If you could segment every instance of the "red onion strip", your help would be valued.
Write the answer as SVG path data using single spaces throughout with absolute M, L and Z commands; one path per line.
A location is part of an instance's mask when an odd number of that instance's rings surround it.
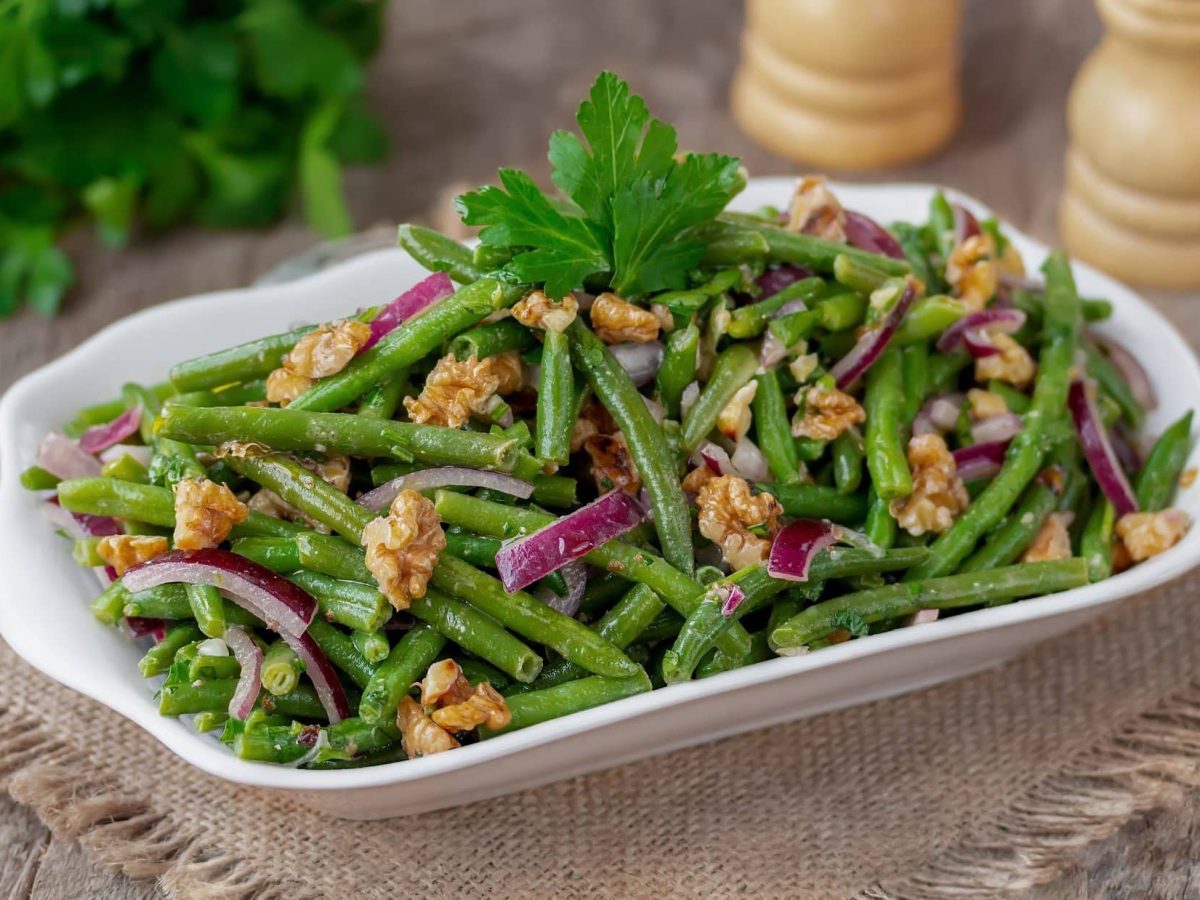
M 502 546 L 496 555 L 497 570 L 505 589 L 510 592 L 519 590 L 578 559 L 610 540 L 630 531 L 645 518 L 645 510 L 624 491 L 614 490 L 585 506 L 556 520 L 539 530 Z
M 58 433 L 52 432 L 46 435 L 39 444 L 36 454 L 37 464 L 61 479 L 69 479 L 100 476 L 102 464 L 91 455 L 83 451 L 78 442 Z
M 311 682 L 331 724 L 341 721 L 351 715 L 350 705 L 334 668 L 311 636 L 307 633 L 296 635 L 280 632 L 282 638 L 305 664 L 305 674 Z
M 774 538 L 768 560 L 768 573 L 771 577 L 791 581 L 807 582 L 809 566 L 816 554 L 838 542 L 838 537 L 831 523 L 822 520 L 798 519 L 783 527 Z
M 906 258 L 903 248 L 897 240 L 890 233 L 874 220 L 864 214 L 845 209 L 843 227 L 847 243 L 862 250 L 901 260 Z
M 74 513 L 63 508 L 56 497 L 51 497 L 45 503 L 43 511 L 48 520 L 65 530 L 72 538 L 87 537 L 102 537 L 122 533 L 117 521 L 112 517 Z
M 870 368 L 886 347 L 915 299 L 915 288 L 909 280 L 900 296 L 880 324 L 863 335 L 846 355 L 834 365 L 830 372 L 835 379 L 838 388 L 844 389 L 848 387 Z
M 427 469 L 400 476 L 387 482 L 360 496 L 356 502 L 372 511 L 386 508 L 403 489 L 421 491 L 450 486 L 480 487 L 498 491 L 522 499 L 528 499 L 533 493 L 533 484 L 507 474 L 465 467 L 446 466 Z
M 226 629 L 224 640 L 240 664 L 241 669 L 237 685 L 228 707 L 229 714 L 233 719 L 243 720 L 250 716 L 258 697 L 261 685 L 261 673 L 263 661 L 263 653 L 253 639 L 241 627 L 231 626 Z
M 722 585 L 718 589 L 719 593 L 724 595 L 721 611 L 722 615 L 726 618 L 731 617 L 736 610 L 747 597 L 737 584 Z
M 1021 431 L 1023 423 L 1020 417 L 1012 412 L 985 418 L 973 425 L 971 429 L 972 436 L 977 443 L 1007 442 L 1017 435 Z
M 953 213 L 955 226 L 954 235 L 956 245 L 961 244 L 964 240 L 981 233 L 981 227 L 975 215 L 964 206 L 958 203 L 952 203 L 951 208 Z
M 1095 342 L 1106 351 L 1109 360 L 1128 385 L 1135 398 L 1142 407 L 1149 411 L 1156 409 L 1158 404 L 1157 396 L 1147 372 L 1134 355 L 1120 343 L 1105 337 L 1097 337 Z
M 439 272 L 427 277 L 399 296 L 380 311 L 370 323 L 371 336 L 361 350 L 366 350 L 376 343 L 385 335 L 407 320 L 454 293 L 454 287 L 447 273 Z
M 790 285 L 814 274 L 811 270 L 790 264 L 783 264 L 776 268 L 765 271 L 755 281 L 761 292 L 759 299 L 766 299 L 778 293 Z
M 1085 457 L 1097 482 L 1108 499 L 1113 505 L 1118 517 L 1138 511 L 1137 500 L 1109 439 L 1084 379 L 1075 379 L 1071 384 L 1068 397 L 1068 404 Z
M 1026 315 L 1023 311 L 1013 308 L 987 309 L 968 314 L 947 328 L 939 338 L 936 344 L 937 349 L 943 353 L 952 353 L 964 345 L 975 358 L 996 354 L 998 350 L 987 336 L 987 331 L 1003 331 L 1010 334 L 1020 329 L 1026 322 Z
M 79 447 L 86 453 L 95 454 L 135 434 L 139 429 L 142 413 L 141 404 L 133 406 L 111 421 L 87 429 L 79 439 Z
M 122 625 L 131 636 L 136 638 L 148 635 L 152 636 L 156 642 L 161 641 L 165 636 L 165 623 L 163 619 L 145 617 L 127 616 L 121 620 Z
M 1001 470 L 1008 445 L 1007 441 L 976 444 L 953 451 L 958 476 L 964 481 L 968 481 L 992 476 Z
M 664 346 L 659 340 L 642 343 L 625 343 L 614 345 L 609 348 L 618 362 L 629 375 L 635 386 L 641 387 L 653 380 L 662 364 L 664 353 Z

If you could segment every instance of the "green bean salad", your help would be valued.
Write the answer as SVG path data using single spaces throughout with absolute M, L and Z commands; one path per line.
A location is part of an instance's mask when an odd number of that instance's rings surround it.
M 553 195 L 516 169 L 457 200 L 464 223 L 481 229 L 475 248 L 414 224 L 400 227 L 399 244 L 432 273 L 387 304 L 178 362 L 159 384 L 127 384 L 116 399 L 86 409 L 42 441 L 22 483 L 45 494 L 45 512 L 102 584 L 91 612 L 147 646 L 139 665 L 164 716 L 187 716 L 242 758 L 312 768 L 359 766 L 441 752 L 643 692 L 842 642 L 1096 582 L 1168 549 L 1188 530 L 1188 516 L 1171 506 L 1190 448 L 1191 412 L 1149 442 L 1141 430 L 1155 395 L 1143 369 L 1126 350 L 1089 327 L 1111 313 L 1106 300 L 1079 297 L 1067 258 L 1053 252 L 1034 277 L 999 225 L 935 194 L 925 222 L 881 224 L 842 205 L 821 177 L 804 177 L 780 206 L 745 214 L 726 209 L 747 181 L 737 158 L 678 152 L 676 137 L 619 78 L 603 72 L 578 111 L 578 131 L 552 135 Z

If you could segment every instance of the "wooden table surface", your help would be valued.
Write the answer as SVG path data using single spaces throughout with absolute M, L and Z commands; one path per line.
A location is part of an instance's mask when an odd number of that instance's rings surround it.
M 347 180 L 359 223 L 380 226 L 424 214 L 447 216 L 452 183 L 487 181 L 498 165 L 519 165 L 545 175 L 544 142 L 551 129 L 570 125 L 573 109 L 599 68 L 610 67 L 628 79 L 662 118 L 679 125 L 682 146 L 739 153 L 754 174 L 795 173 L 795 167 L 754 147 L 736 131 L 726 110 L 726 95 L 737 52 L 741 10 L 734 2 L 509 0 L 502 4 L 480 0 L 399 0 L 392 6 L 390 39 L 372 73 L 372 93 L 390 125 L 395 151 L 388 166 L 351 172 Z M 1087 0 L 967 0 L 963 38 L 965 118 L 961 132 L 941 155 L 915 166 L 870 176 L 871 180 L 920 180 L 946 183 L 976 196 L 1034 235 L 1053 241 L 1065 137 L 1063 113 L 1067 88 L 1083 57 L 1100 37 L 1099 21 Z M 173 297 L 250 283 L 277 262 L 313 244 L 313 237 L 294 223 L 257 233 L 182 232 L 141 242 L 121 254 L 98 247 L 86 234 L 73 237 L 70 245 L 79 262 L 80 283 L 60 317 L 47 322 L 28 313 L 0 323 L 0 389 L 123 314 Z M 1200 890 L 1200 797 L 1181 808 L 1129 823 L 1119 834 L 1084 851 L 1075 865 L 1057 881 L 1033 891 L 1033 897 L 1189 897 Z M 31 813 L 0 797 L 0 897 L 156 897 L 156 886 L 107 873 L 87 861 L 77 846 L 54 841 Z M 1194 344 L 1200 343 L 1200 294 L 1154 298 Z

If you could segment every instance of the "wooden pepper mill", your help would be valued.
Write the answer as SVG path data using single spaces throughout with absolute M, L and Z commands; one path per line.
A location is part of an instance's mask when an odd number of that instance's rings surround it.
M 903 164 L 934 152 L 950 138 L 960 119 L 957 34 L 960 20 L 960 0 L 747 0 L 741 62 L 731 91 L 734 118 L 748 135 L 777 154 L 820 169 L 855 170 Z
M 1060 209 L 1060 231 L 1070 252 L 1125 280 L 1176 288 L 1200 286 L 1200 3 L 1195 0 L 1097 0 L 1097 7 L 1109 31 L 1105 38 L 1085 63 L 1074 84 L 1067 109 L 1071 143 L 1066 156 L 1066 186 Z

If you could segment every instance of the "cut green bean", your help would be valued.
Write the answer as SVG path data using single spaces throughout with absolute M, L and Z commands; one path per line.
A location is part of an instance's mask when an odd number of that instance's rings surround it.
M 430 271 L 447 273 L 458 284 L 469 284 L 478 280 L 484 275 L 475 264 L 472 250 L 461 243 L 437 231 L 412 224 L 401 224 L 398 229 L 397 238 L 399 246 L 406 250 L 413 259 Z
M 678 419 L 680 415 L 680 404 L 682 395 L 687 386 L 695 381 L 700 341 L 700 329 L 693 323 L 688 323 L 685 327 L 672 332 L 667 338 L 663 361 L 656 377 L 656 382 L 660 401 L 666 410 L 669 418 Z
M 482 725 L 479 730 L 480 739 L 485 739 L 524 728 L 651 690 L 650 679 L 639 666 L 636 674 L 623 678 L 592 676 L 567 682 L 551 687 L 519 694 L 506 698 L 511 717 L 510 724 L 502 729 L 492 729 Z
M 388 600 L 374 585 L 350 580 L 343 580 L 315 572 L 300 571 L 292 574 L 289 579 L 314 597 L 318 604 L 320 614 L 328 621 L 337 623 L 351 629 L 372 632 L 382 627 L 392 615 L 392 608 Z
M 866 496 L 860 493 L 844 494 L 835 488 L 812 484 L 791 484 L 767 483 L 758 485 L 760 489 L 770 493 L 778 500 L 788 515 L 804 518 L 823 518 L 843 524 L 857 524 L 863 521 L 867 512 Z
M 1154 445 L 1135 481 L 1135 494 L 1140 509 L 1146 511 L 1157 511 L 1168 505 L 1177 488 L 1189 455 L 1191 438 L 1190 432 L 1193 415 L 1190 411 L 1164 431 Z
M 289 645 L 281 639 L 276 639 L 269 646 L 265 652 L 260 674 L 261 687 L 274 696 L 285 695 L 297 689 L 304 665 Z
M 901 420 L 905 404 L 901 357 L 901 350 L 889 347 L 868 372 L 864 404 L 866 415 L 865 447 L 866 463 L 870 472 L 872 485 L 880 498 L 889 500 L 907 496 L 912 490 L 912 481 L 904 444 L 904 432 Z
M 485 660 L 516 680 L 525 683 L 533 681 L 542 670 L 542 659 L 525 644 L 508 633 L 503 626 L 492 617 L 469 603 L 434 589 L 427 589 L 426 596 L 413 601 L 409 610 L 412 615 L 434 628 L 449 640 L 471 653 Z
M 171 367 L 169 374 L 171 384 L 177 392 L 197 391 L 265 377 L 281 365 L 282 358 L 306 334 L 314 329 L 316 325 L 307 325 L 284 333 L 256 339 L 242 344 L 181 362 Z
M 537 342 L 531 330 L 513 318 L 506 318 L 498 321 L 481 325 L 463 332 L 450 342 L 450 351 L 457 359 L 464 360 L 473 356 L 480 359 L 507 352 L 528 350 L 536 346 Z
M 224 636 L 226 626 L 223 600 L 217 588 L 207 585 L 187 584 L 185 589 L 192 615 L 203 634 L 208 637 L 219 638 Z
M 716 425 L 718 417 L 737 391 L 753 379 L 759 366 L 757 354 L 748 344 L 734 344 L 719 356 L 708 381 L 683 421 L 683 447 L 690 454 L 701 444 Z
M 164 638 L 147 651 L 138 664 L 139 671 L 146 678 L 165 673 L 170 667 L 177 651 L 187 644 L 201 639 L 202 635 L 199 628 L 192 622 L 179 623 L 166 631 Z
M 565 333 L 547 331 L 544 335 L 540 380 L 537 395 L 535 452 L 538 458 L 563 465 L 569 461 L 569 447 L 574 415 L 575 386 L 568 339 Z
M 786 409 L 786 403 L 777 372 L 773 370 L 756 375 L 758 385 L 753 403 L 753 420 L 759 446 L 775 479 L 784 484 L 791 484 L 800 481 L 799 469 L 800 461 Z
M 422 679 L 430 665 L 435 661 L 445 645 L 445 638 L 435 630 L 420 622 L 403 636 L 392 649 L 387 659 L 376 670 L 364 689 L 359 708 L 359 714 L 368 724 L 393 723 L 400 700 L 409 690 L 412 684 Z
M 353 630 L 349 636 L 352 643 L 356 649 L 368 663 L 374 666 L 386 659 L 391 649 L 390 643 L 386 635 L 381 631 L 369 631 Z

